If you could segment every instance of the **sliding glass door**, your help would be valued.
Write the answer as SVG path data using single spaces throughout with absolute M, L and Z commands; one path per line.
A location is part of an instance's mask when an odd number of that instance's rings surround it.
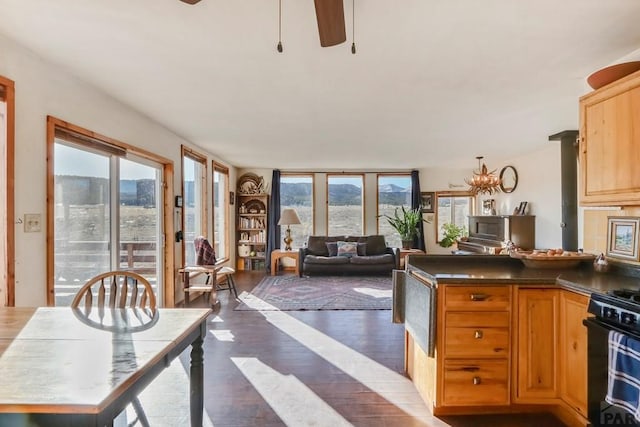
M 160 302 L 162 295 L 162 254 L 161 175 L 162 166 L 149 161 L 100 149 L 99 145 L 91 147 L 63 136 L 56 136 L 54 151 L 54 246 L 55 306 L 69 305 L 78 289 L 90 278 L 104 272 L 114 270 L 126 270 L 138 272 L 150 281 Z

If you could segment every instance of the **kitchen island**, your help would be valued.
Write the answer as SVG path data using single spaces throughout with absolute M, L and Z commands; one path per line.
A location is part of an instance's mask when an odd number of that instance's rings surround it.
M 603 293 L 622 288 L 640 289 L 640 278 L 615 272 L 603 274 L 594 272 L 590 262 L 571 269 L 534 269 L 525 267 L 519 260 L 504 256 L 478 255 L 426 255 L 408 257 L 406 268 L 394 276 L 394 320 L 405 323 L 405 371 L 435 415 L 502 412 L 551 411 L 568 425 L 587 426 L 587 332 L 582 322 L 587 316 L 587 306 L 591 292 Z

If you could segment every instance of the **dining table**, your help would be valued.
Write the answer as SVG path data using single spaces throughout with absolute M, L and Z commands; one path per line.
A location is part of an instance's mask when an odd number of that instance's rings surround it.
M 203 342 L 206 332 L 206 322 L 211 310 L 207 308 L 160 308 L 152 311 L 138 308 L 112 309 L 53 307 L 0 307 L 0 425 L 59 426 L 109 426 L 131 401 L 186 349 L 191 345 L 189 376 L 189 386 L 185 386 L 185 393 L 189 393 L 191 425 L 201 427 L 203 418 Z

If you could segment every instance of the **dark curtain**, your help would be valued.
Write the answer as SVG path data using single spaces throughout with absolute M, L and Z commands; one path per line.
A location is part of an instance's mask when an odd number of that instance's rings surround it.
M 270 272 L 270 263 L 272 251 L 280 248 L 280 227 L 278 224 L 280 217 L 280 179 L 281 175 L 280 170 L 273 170 L 271 184 L 271 193 L 268 211 L 268 225 L 267 246 L 265 264 L 267 272 Z
M 412 187 L 411 204 L 411 209 L 421 209 L 421 194 L 419 177 L 419 173 L 416 169 L 411 172 Z M 413 247 L 421 250 L 425 251 L 425 243 L 423 222 L 421 221 L 418 226 L 419 234 L 414 240 Z

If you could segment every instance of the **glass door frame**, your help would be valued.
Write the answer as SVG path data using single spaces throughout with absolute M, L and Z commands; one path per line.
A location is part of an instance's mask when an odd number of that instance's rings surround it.
M 158 289 L 159 296 L 165 307 L 173 307 L 175 303 L 175 290 L 176 278 L 174 273 L 175 267 L 175 258 L 173 240 L 167 237 L 174 235 L 174 226 L 172 218 L 173 185 L 167 185 L 173 182 L 173 162 L 168 159 L 138 148 L 74 125 L 51 116 L 47 116 L 47 216 L 46 220 L 47 236 L 47 275 L 46 280 L 47 306 L 55 306 L 55 295 L 54 291 L 55 279 L 54 250 L 55 246 L 54 229 L 55 222 L 54 207 L 54 153 L 56 128 L 68 131 L 100 142 L 133 156 L 148 160 L 161 166 L 162 179 L 160 183 L 160 191 L 162 191 L 162 204 L 157 206 L 161 213 L 161 231 L 158 245 L 162 247 L 162 258 L 163 268 L 158 273 L 158 277 L 162 279 L 163 287 Z

